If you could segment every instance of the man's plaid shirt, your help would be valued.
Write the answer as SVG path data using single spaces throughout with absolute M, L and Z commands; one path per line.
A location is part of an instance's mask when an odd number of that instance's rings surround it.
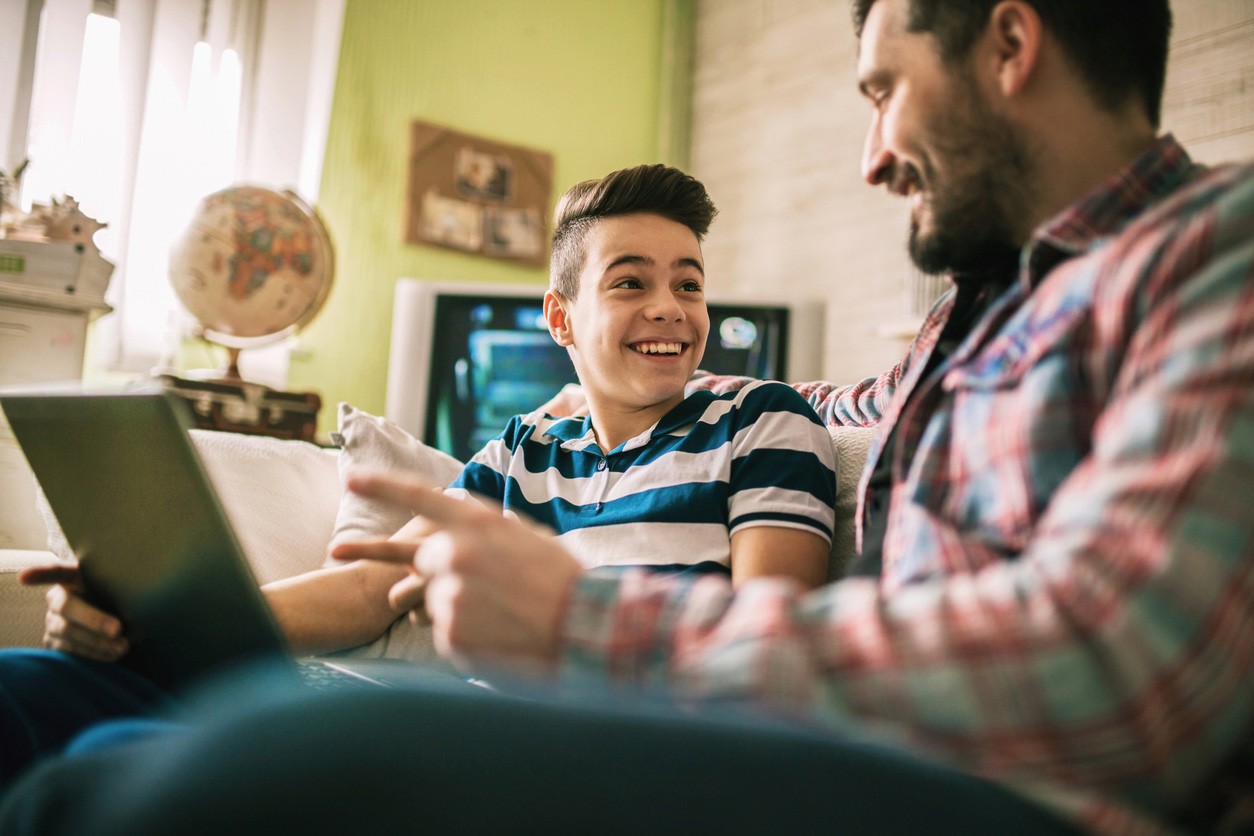
M 844 388 L 817 382 L 797 386 L 829 424 L 878 427 L 861 491 L 891 429 L 897 427 L 882 579 L 851 578 L 808 594 L 771 579 L 747 583 L 736 595 L 724 579 L 681 580 L 642 573 L 581 579 L 568 605 L 563 631 L 565 672 L 670 687 L 697 699 L 744 701 L 824 727 L 873 722 L 957 767 L 1003 782 L 1099 833 L 1162 832 L 1215 824 L 1254 802 L 1250 763 L 1254 748 L 1254 166 L 1205 169 L 1168 136 L 1141 159 L 1036 231 L 1022 252 L 1020 275 L 931 376 L 919 379 L 953 304 L 953 292 L 937 303 L 904 361 L 880 376 Z M 712 388 L 736 388 L 737 379 L 715 379 Z

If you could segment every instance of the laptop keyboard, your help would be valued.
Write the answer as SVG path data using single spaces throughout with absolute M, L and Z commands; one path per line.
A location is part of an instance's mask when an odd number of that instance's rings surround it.
M 316 661 L 310 662 L 299 662 L 296 666 L 300 679 L 305 686 L 320 690 L 332 690 L 350 688 L 373 688 L 379 686 L 365 679 L 328 666 Z

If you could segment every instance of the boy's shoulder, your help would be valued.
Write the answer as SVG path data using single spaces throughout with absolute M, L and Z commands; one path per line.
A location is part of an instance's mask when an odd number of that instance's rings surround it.
M 782 410 L 813 414 L 813 410 L 806 399 L 790 385 L 778 381 L 768 380 L 757 380 L 749 383 L 740 389 L 711 397 L 713 401 L 720 401 L 729 403 L 741 409 L 751 409 L 759 411 Z M 693 396 L 703 394 L 697 391 Z
M 776 381 L 752 381 L 740 389 L 720 394 L 716 394 L 707 390 L 700 390 L 689 395 L 684 404 L 691 419 L 710 424 L 721 424 L 741 428 L 751 425 L 764 416 L 785 414 L 796 417 L 788 419 L 806 422 L 822 427 L 822 422 L 807 400 L 789 385 Z

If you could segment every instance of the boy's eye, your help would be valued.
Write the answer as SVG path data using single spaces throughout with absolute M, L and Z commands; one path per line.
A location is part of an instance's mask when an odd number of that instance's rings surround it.
M 619 281 L 613 286 L 617 288 L 632 289 L 638 289 L 642 287 L 641 283 L 638 279 L 632 278 L 628 278 Z
M 687 281 L 680 286 L 680 290 L 688 292 L 700 292 L 702 288 L 698 282 L 694 281 Z

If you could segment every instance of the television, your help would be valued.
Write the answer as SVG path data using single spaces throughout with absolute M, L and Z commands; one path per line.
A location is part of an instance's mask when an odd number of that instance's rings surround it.
M 577 377 L 565 349 L 551 340 L 543 314 L 544 287 L 399 279 L 395 289 L 385 412 L 387 417 L 424 442 L 465 461 L 501 432 L 511 416 L 536 409 Z M 811 380 L 821 376 L 824 313 L 822 301 L 769 302 L 760 300 L 709 298 L 710 330 L 701 368 L 711 372 L 780 380 Z

